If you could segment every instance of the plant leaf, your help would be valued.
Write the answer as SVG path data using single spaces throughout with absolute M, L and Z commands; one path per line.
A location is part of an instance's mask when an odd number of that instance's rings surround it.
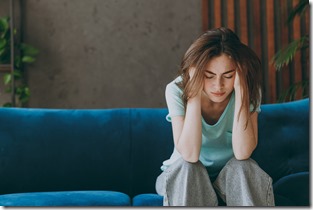
M 285 91 L 281 94 L 277 101 L 279 103 L 285 102 L 292 101 L 295 99 L 296 94 L 299 89 L 302 89 L 302 98 L 304 98 L 308 97 L 307 89 L 308 91 L 309 89 L 309 81 L 307 80 L 303 80 L 305 81 L 301 81 L 292 85 Z
M 21 43 L 20 47 L 21 47 L 22 54 L 25 56 L 29 56 L 33 57 L 36 56 L 39 52 L 39 50 L 34 47 L 30 45 L 25 43 Z
M 7 85 L 12 81 L 12 75 L 8 73 L 6 73 L 3 78 L 4 84 Z
M 6 48 L 5 47 L 7 43 L 6 39 L 0 38 L 0 49 Z
M 303 12 L 307 9 L 309 9 L 309 0 L 300 0 L 299 2 L 293 9 L 290 13 L 288 17 L 287 22 L 288 23 L 292 22 L 296 15 L 300 15 L 300 16 L 305 13 Z
M 9 17 L 3 17 L 1 18 L 0 19 L 0 31 L 1 33 L 5 33 L 9 28 Z
M 27 63 L 32 63 L 36 60 L 32 57 L 30 56 L 23 56 L 22 58 L 22 62 Z
M 279 70 L 284 66 L 286 66 L 291 62 L 295 55 L 297 51 L 301 49 L 306 47 L 308 41 L 308 37 L 307 36 L 303 36 L 303 37 L 293 41 L 287 45 L 287 47 L 283 49 L 278 51 L 274 56 L 271 62 L 274 63 L 275 68 L 278 70 Z
M 12 107 L 12 103 L 10 102 L 8 102 L 4 104 L 3 107 Z

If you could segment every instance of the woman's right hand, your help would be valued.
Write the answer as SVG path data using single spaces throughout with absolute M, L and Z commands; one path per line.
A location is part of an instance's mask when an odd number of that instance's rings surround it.
M 196 97 L 196 98 L 200 99 L 201 97 L 201 96 L 203 89 L 203 84 L 201 84 L 201 88 L 200 86 L 199 90 L 196 90 L 192 89 L 192 91 L 190 93 L 190 97 L 188 99 Z M 189 73 L 189 77 L 190 77 L 189 81 L 191 81 L 193 78 L 195 74 L 196 69 L 197 68 L 193 67 L 191 69 L 190 67 Z

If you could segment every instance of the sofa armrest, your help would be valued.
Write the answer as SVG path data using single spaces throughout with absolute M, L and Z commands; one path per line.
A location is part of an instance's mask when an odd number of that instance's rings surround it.
M 283 198 L 288 200 L 295 206 L 309 206 L 310 204 L 310 183 L 309 172 L 301 172 L 297 173 L 291 174 L 290 175 L 283 177 L 276 182 L 274 183 L 273 188 L 274 188 L 275 200 L 276 206 L 282 206 L 286 205 L 285 201 L 284 203 L 281 199 L 278 198 L 284 197 Z

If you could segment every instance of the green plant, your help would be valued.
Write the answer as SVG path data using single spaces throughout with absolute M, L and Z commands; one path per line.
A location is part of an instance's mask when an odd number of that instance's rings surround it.
M 309 35 L 307 34 L 298 39 L 291 42 L 283 49 L 279 50 L 274 56 L 272 61 L 273 61 L 275 67 L 279 72 L 284 66 L 288 66 L 295 56 L 298 51 L 303 51 L 309 49 Z M 303 80 L 292 85 L 284 92 L 283 92 L 278 99 L 278 102 L 290 101 L 295 100 L 295 97 L 298 92 L 301 91 L 302 98 L 308 97 L 309 85 L 309 80 Z M 288 17 L 287 24 L 292 22 L 297 15 L 302 16 L 309 7 L 309 0 L 300 0 L 298 4 L 292 10 Z
M 5 73 L 3 77 L 3 81 L 6 88 L 5 93 L 13 93 L 16 99 L 16 103 L 8 102 L 2 106 L 8 107 L 17 106 L 24 107 L 29 100 L 30 95 L 30 91 L 25 79 L 24 65 L 32 63 L 36 60 L 36 56 L 39 51 L 34 47 L 28 44 L 24 43 L 15 43 L 14 46 L 14 69 L 13 73 Z M 11 39 L 10 34 L 12 30 L 10 28 L 10 21 L 9 17 L 1 17 L 0 20 L 0 64 L 9 64 L 11 59 L 11 49 L 10 45 Z M 16 30 L 13 30 L 14 37 L 16 34 Z M 14 79 L 14 87 L 11 85 Z

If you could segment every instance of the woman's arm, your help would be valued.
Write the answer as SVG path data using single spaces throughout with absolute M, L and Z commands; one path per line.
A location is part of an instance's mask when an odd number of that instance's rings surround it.
M 202 135 L 201 112 L 201 91 L 195 96 L 189 99 L 187 103 L 186 112 L 184 117 L 180 116 L 172 117 L 172 123 L 174 143 L 176 148 L 181 155 L 183 159 L 189 162 L 197 162 L 199 158 L 202 140 Z
M 238 73 L 236 73 L 235 84 L 234 83 L 235 91 L 235 108 L 233 128 L 232 138 L 232 142 L 234 154 L 236 159 L 240 160 L 244 160 L 249 158 L 257 145 L 258 139 L 258 127 L 257 122 L 258 114 L 259 113 L 255 112 L 251 114 L 246 114 L 250 112 L 250 107 L 246 107 L 244 106 L 240 114 L 239 119 L 238 117 L 240 108 L 242 104 L 242 95 Z M 246 110 L 249 109 L 249 112 Z

